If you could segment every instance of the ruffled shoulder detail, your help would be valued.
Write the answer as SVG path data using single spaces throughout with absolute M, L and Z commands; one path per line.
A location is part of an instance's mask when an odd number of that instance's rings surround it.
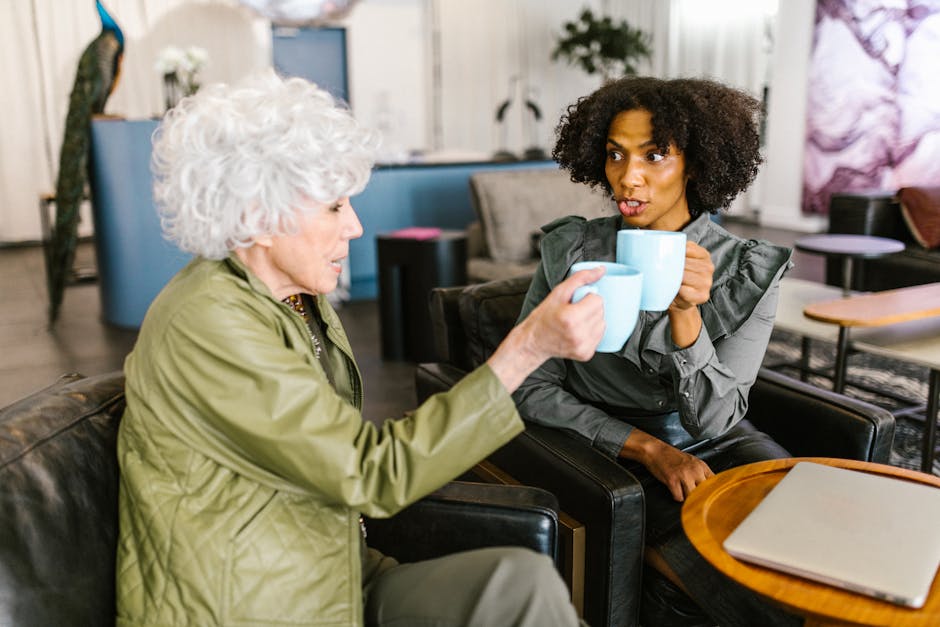
M 621 223 L 621 216 L 617 215 L 588 220 L 580 216 L 569 216 L 557 219 L 541 228 L 545 234 L 540 243 L 541 266 L 551 288 L 563 280 L 571 266 L 578 261 L 588 260 L 615 261 L 616 235 Z
M 712 288 L 709 301 L 700 306 L 703 321 L 712 340 L 733 334 L 744 324 L 770 289 L 792 265 L 792 249 L 765 241 L 752 239 L 746 240 L 729 233 L 719 226 L 710 224 L 699 243 L 709 251 L 715 266 L 715 283 Z

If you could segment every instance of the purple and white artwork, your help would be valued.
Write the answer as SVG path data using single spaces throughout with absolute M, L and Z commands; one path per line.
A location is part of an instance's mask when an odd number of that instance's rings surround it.
M 940 0 L 818 0 L 809 80 L 807 126 L 803 176 L 803 213 L 826 214 L 830 195 L 836 192 L 896 191 L 899 187 L 917 185 L 940 185 Z

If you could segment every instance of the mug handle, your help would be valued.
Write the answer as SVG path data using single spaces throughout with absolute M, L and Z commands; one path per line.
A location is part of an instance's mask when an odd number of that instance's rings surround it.
M 596 294 L 600 293 L 596 285 L 591 284 L 589 285 L 585 285 L 578 287 L 574 292 L 571 301 L 573 303 L 577 303 L 590 293 Z

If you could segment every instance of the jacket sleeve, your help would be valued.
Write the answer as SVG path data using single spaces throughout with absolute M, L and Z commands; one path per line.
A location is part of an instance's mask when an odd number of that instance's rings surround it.
M 169 411 L 184 436 L 220 464 L 279 490 L 316 494 L 326 501 L 340 503 L 375 517 L 391 515 L 462 473 L 522 430 L 522 423 L 504 386 L 485 364 L 447 392 L 431 398 L 411 415 L 398 420 L 387 420 L 380 428 L 362 419 L 360 411 L 338 395 L 319 368 L 307 361 L 301 353 L 285 346 L 285 339 L 262 311 L 204 301 L 197 306 L 189 304 L 176 313 L 154 358 L 161 361 L 150 393 Z
M 610 457 L 618 457 L 627 438 L 632 429 L 630 425 L 581 400 L 565 389 L 567 366 L 565 360 L 555 358 L 547 361 L 527 378 L 514 394 L 513 398 L 523 419 L 550 427 L 565 429 L 583 438 Z M 520 315 L 521 321 L 547 296 L 551 288 L 544 267 L 540 264 L 534 276 Z
M 719 436 L 735 425 L 747 412 L 749 391 L 756 379 L 773 327 L 779 291 L 779 282 L 775 282 L 754 309 L 746 321 L 732 334 L 712 341 L 704 324 L 697 340 L 686 349 L 678 349 L 667 339 L 673 350 L 665 354 L 673 375 L 673 389 L 682 426 L 695 438 L 704 439 Z
M 667 315 L 661 318 L 642 351 L 641 360 L 652 365 L 672 383 L 671 391 L 683 427 L 696 439 L 705 439 L 719 436 L 735 425 L 747 412 L 749 391 L 757 377 L 773 327 L 779 295 L 779 281 L 790 266 L 790 249 L 755 240 L 725 239 L 728 249 L 721 257 L 725 269 L 716 271 L 716 281 L 708 301 L 699 306 L 703 322 L 699 336 L 691 346 L 680 350 L 672 341 Z

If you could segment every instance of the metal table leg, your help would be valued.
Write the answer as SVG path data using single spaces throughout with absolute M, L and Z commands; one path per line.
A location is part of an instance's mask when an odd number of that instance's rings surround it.
M 853 260 L 851 256 L 847 255 L 843 257 L 842 280 L 842 293 L 843 297 L 849 296 L 851 291 L 852 276 L 853 270 Z
M 847 364 L 849 327 L 844 326 L 840 326 L 836 350 L 835 370 L 833 380 L 833 391 L 839 393 L 843 392 L 845 384 Z
M 803 335 L 801 343 L 801 353 L 799 365 L 800 375 L 800 381 L 807 382 L 809 375 L 810 358 L 811 346 L 811 339 L 807 336 Z
M 932 369 L 929 376 L 928 394 L 922 447 L 921 472 L 932 473 L 932 469 L 935 452 L 936 433 L 938 416 L 938 405 L 940 401 L 940 370 Z

